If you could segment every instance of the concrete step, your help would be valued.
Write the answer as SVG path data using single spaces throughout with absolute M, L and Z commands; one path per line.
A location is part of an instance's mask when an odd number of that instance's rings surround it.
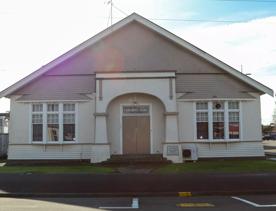
M 163 158 L 162 154 L 151 154 L 153 155 L 145 154 L 140 154 L 138 155 L 112 155 L 111 158 L 104 162 L 102 163 L 105 164 L 148 164 L 152 163 L 157 164 L 168 164 L 172 162 L 170 161 L 165 158 Z

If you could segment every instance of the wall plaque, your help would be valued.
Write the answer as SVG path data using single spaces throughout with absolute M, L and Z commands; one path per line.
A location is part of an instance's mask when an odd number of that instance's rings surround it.
M 177 145 L 168 145 L 167 148 L 167 155 L 172 156 L 179 156 L 179 150 Z
M 127 106 L 123 106 L 123 114 L 149 114 L 149 106 L 147 105 L 131 105 Z

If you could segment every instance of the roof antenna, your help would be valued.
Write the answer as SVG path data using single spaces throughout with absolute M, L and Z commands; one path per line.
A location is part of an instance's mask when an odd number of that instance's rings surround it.
M 113 23 L 112 21 L 113 17 L 113 16 L 112 12 L 113 13 L 112 9 L 113 11 L 113 4 L 112 0 L 109 0 L 107 3 L 107 5 L 110 4 L 110 15 L 111 27 Z

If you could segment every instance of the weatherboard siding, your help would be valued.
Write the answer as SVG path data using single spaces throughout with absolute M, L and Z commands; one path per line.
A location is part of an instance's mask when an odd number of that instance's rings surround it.
M 21 96 L 12 96 L 10 99 L 10 105 L 11 113 L 10 111 L 9 130 L 9 144 L 16 143 L 29 143 L 29 131 L 30 113 L 29 104 L 25 103 L 20 103 L 16 101 L 16 99 Z
M 242 132 L 243 140 L 262 140 L 261 118 L 261 111 L 260 96 L 256 96 L 256 99 L 251 101 L 244 101 L 241 106 L 242 116 Z
M 177 74 L 176 79 L 176 91 L 179 93 L 184 93 L 181 99 L 200 99 L 223 98 L 250 98 L 254 99 L 254 97 L 246 92 L 253 92 L 254 89 L 243 83 L 239 81 L 234 79 L 228 74 Z
M 210 158 L 229 157 L 255 157 L 264 156 L 264 152 L 263 147 L 261 141 L 250 142 L 242 141 L 243 142 L 238 142 L 218 143 L 197 143 L 196 145 L 199 159 L 200 158 Z
M 88 75 L 76 76 L 78 75 L 70 76 L 46 76 L 44 75 L 20 89 L 15 92 L 16 95 L 24 95 L 18 99 L 19 101 L 36 100 L 89 100 L 89 97 L 86 96 L 86 94 L 92 94 L 95 90 L 95 75 L 91 75 L 87 76 Z
M 220 73 L 222 70 L 203 59 L 200 58 L 192 53 L 188 50 L 178 45 L 136 22 L 132 22 L 125 27 L 113 32 L 111 36 L 106 37 L 93 45 L 88 47 L 83 51 L 57 66 L 48 72 L 47 75 L 89 74 L 94 73 L 97 71 L 139 71 L 162 70 L 176 70 L 179 72 L 216 73 Z
M 8 149 L 8 159 L 11 160 L 40 160 L 38 159 L 51 160 L 72 159 L 76 160 L 85 159 L 90 159 L 91 157 L 91 145 L 87 144 L 88 145 L 83 145 L 73 144 L 71 145 L 10 145 Z
M 80 100 L 84 100 L 88 98 L 84 94 L 91 93 L 95 93 L 95 72 L 115 71 L 119 72 L 126 71 L 157 71 L 176 70 L 176 92 L 183 93 L 188 93 L 182 98 L 189 99 L 202 98 L 206 99 L 214 96 L 228 98 L 248 98 L 253 97 L 245 92 L 256 92 L 256 89 L 232 77 L 223 70 L 189 51 L 156 33 L 146 28 L 137 22 L 133 22 L 100 41 L 89 47 L 53 68 L 43 75 L 15 92 L 14 95 L 24 95 L 18 100 L 71 100 L 75 99 Z

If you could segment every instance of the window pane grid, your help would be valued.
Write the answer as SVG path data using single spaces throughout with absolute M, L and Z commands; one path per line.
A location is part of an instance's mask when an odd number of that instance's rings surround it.
M 198 122 L 208 122 L 208 112 L 197 112 L 196 116 L 197 115 L 196 117 L 197 121 Z
M 235 110 L 239 109 L 239 102 L 237 101 L 231 101 L 229 102 L 228 103 L 228 108 L 231 109 L 235 109 Z
M 61 104 L 57 103 L 36 103 L 31 105 L 31 125 L 32 133 L 31 137 L 33 142 L 40 141 L 50 142 L 67 141 L 76 141 L 75 123 L 75 119 L 76 115 L 75 112 L 76 106 L 72 103 Z M 43 139 L 44 133 L 44 129 L 45 127 L 45 140 Z M 64 128 L 61 134 L 60 129 Z M 63 135 L 63 141 L 62 138 L 62 133 Z M 60 117 L 62 118 L 60 122 Z M 46 106 L 46 109 L 43 107 Z
M 229 122 L 239 122 L 239 112 L 229 112 Z
M 63 123 L 66 124 L 75 124 L 75 114 L 63 114 Z
M 41 124 L 33 124 L 32 127 L 32 141 L 41 141 L 39 142 L 43 141 L 43 130 L 42 132 L 43 128 L 43 125 Z
M 58 119 L 59 115 L 57 114 L 47 114 L 47 123 L 50 124 L 58 124 L 59 122 L 59 117 Z
M 32 111 L 35 112 L 42 112 L 43 110 L 43 104 L 33 104 L 32 107 Z
M 213 112 L 213 122 L 224 122 L 224 112 Z
M 58 110 L 59 105 L 57 104 L 47 104 L 47 111 L 50 112 L 58 112 L 59 108 Z
M 74 111 L 75 111 L 75 104 L 63 104 L 63 111 L 67 112 Z
M 35 124 L 42 124 L 43 120 L 42 122 L 43 117 L 42 119 L 42 114 L 33 114 L 32 117 L 32 123 Z
M 55 141 L 55 142 L 59 140 L 59 125 L 57 124 L 49 124 L 47 125 L 48 135 L 48 139 L 46 140 L 51 141 Z
M 196 105 L 196 110 L 207 110 L 208 108 L 208 103 L 206 102 L 197 102 Z

